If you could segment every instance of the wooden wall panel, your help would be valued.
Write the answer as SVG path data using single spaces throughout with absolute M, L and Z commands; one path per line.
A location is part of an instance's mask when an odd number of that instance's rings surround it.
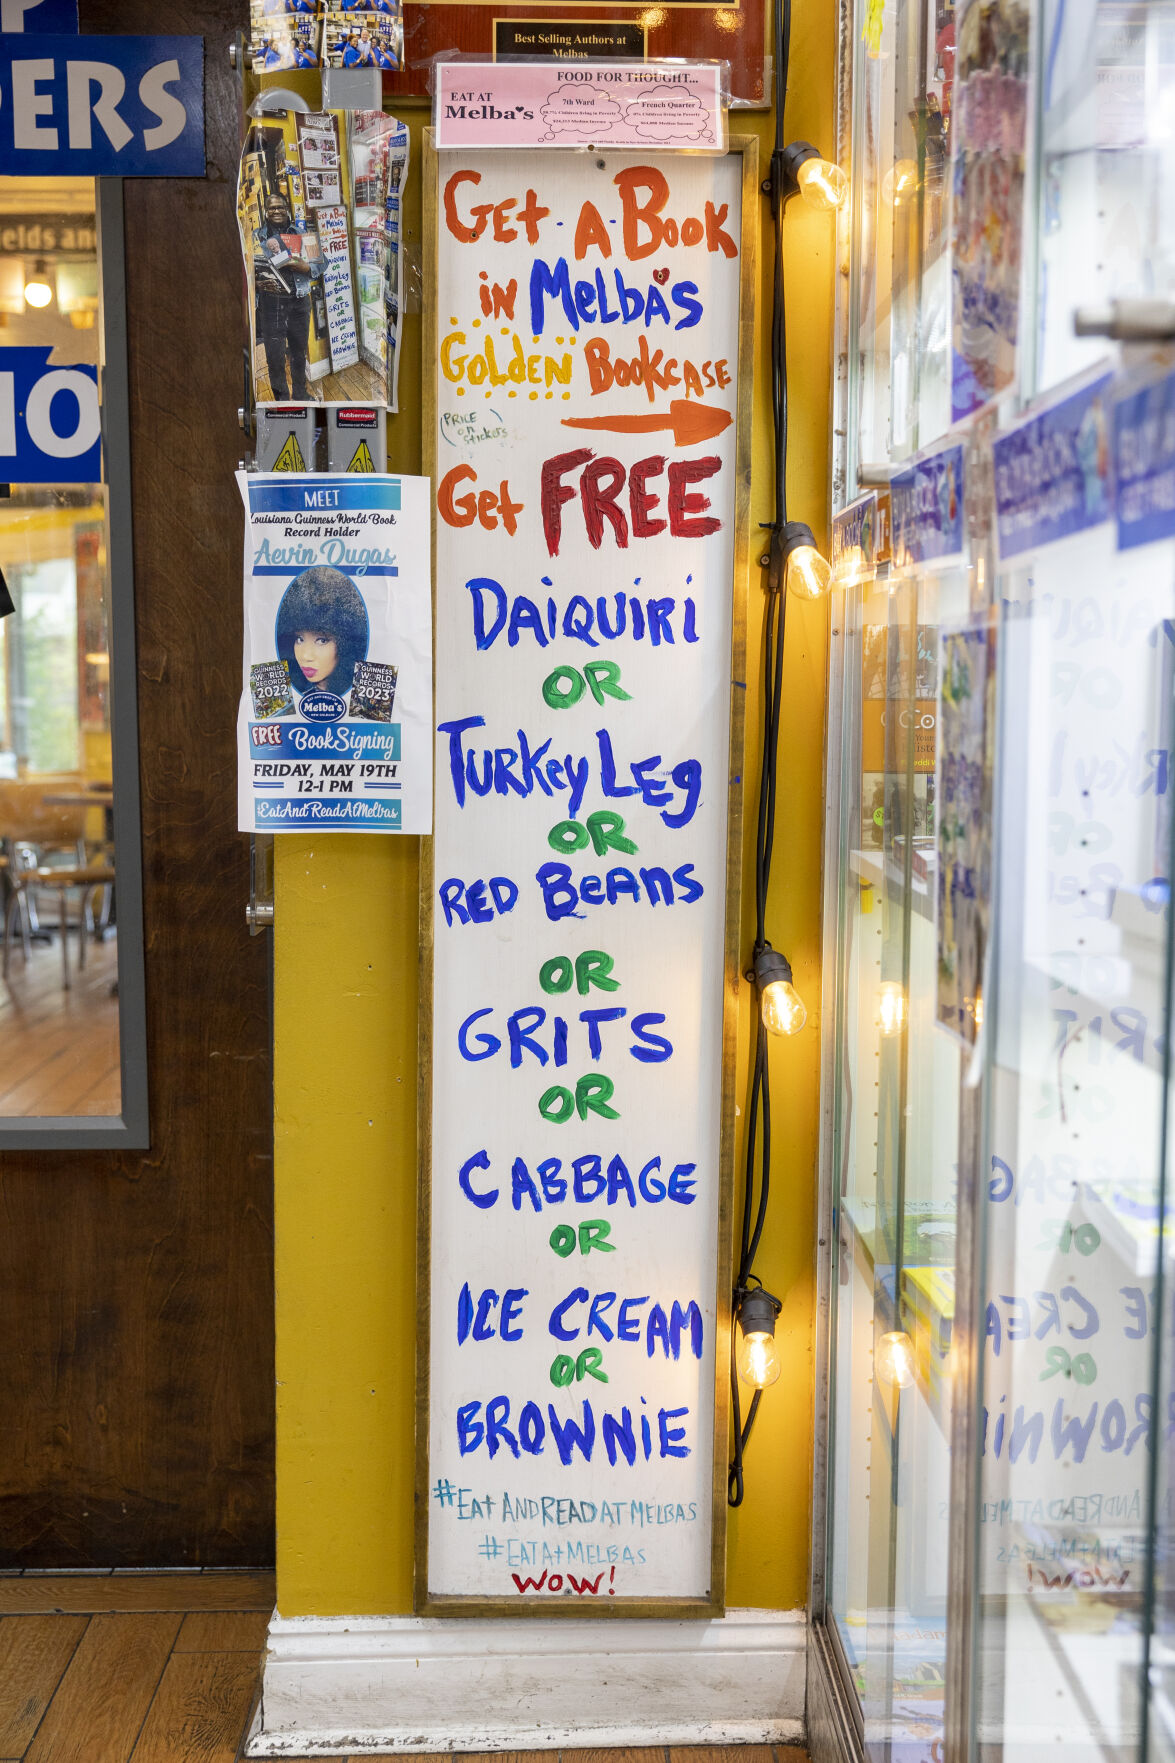
M 263 1565 L 273 1558 L 272 1157 L 268 939 L 247 936 L 248 840 L 235 831 L 234 728 L 240 673 L 241 510 L 232 474 L 243 447 L 235 416 L 241 399 L 243 320 L 235 205 L 239 103 L 227 47 L 247 16 L 246 0 L 173 0 L 164 19 L 155 0 L 81 0 L 82 31 L 205 35 L 208 174 L 204 180 L 128 180 L 125 186 L 133 503 L 138 645 L 151 1147 L 147 1153 L 0 1152 L 0 1565 Z

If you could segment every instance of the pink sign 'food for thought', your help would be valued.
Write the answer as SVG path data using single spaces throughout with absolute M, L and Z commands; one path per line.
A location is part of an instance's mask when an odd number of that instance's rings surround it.
M 727 144 L 723 93 L 724 63 L 581 63 L 569 68 L 544 62 L 503 62 L 485 65 L 456 61 L 438 64 L 434 114 L 437 148 L 602 147 L 642 150 L 666 148 L 724 152 Z

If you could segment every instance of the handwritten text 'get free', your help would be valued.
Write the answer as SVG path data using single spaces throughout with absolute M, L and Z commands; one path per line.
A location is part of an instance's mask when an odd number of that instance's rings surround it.
M 730 361 L 691 358 L 674 339 L 698 326 L 704 312 L 698 282 L 658 262 L 636 277 L 629 266 L 667 252 L 736 258 L 739 249 L 727 229 L 728 205 L 704 201 L 701 215 L 669 214 L 670 185 L 657 169 L 635 165 L 616 174 L 624 270 L 611 263 L 614 237 L 595 203 L 584 201 L 574 227 L 571 265 L 566 255 L 535 254 L 525 292 L 513 276 L 502 286 L 480 270 L 479 301 L 484 317 L 522 323 L 532 343 L 542 343 L 553 328 L 584 340 L 576 375 L 574 349 L 528 351 L 521 333 L 503 326 L 498 342 L 487 333 L 470 342 L 466 330 L 453 327 L 440 341 L 440 367 L 445 380 L 458 387 L 526 389 L 532 397 L 585 380 L 591 397 L 631 385 L 670 401 L 674 431 L 704 439 L 730 421 L 721 411 L 714 427 L 687 402 L 732 384 Z M 566 505 L 578 503 L 585 534 L 595 550 L 609 533 L 618 549 L 668 531 L 675 538 L 698 539 L 719 529 L 700 487 L 720 472 L 723 460 L 715 453 L 672 459 L 653 452 L 630 465 L 580 445 L 544 460 L 535 491 L 547 552 L 558 557 Z M 555 223 L 533 189 L 495 203 L 477 201 L 478 171 L 456 171 L 444 184 L 444 224 L 453 239 L 476 250 L 485 236 L 503 245 L 524 236 L 529 245 L 548 247 Z M 478 486 L 476 468 L 465 462 L 445 474 L 438 487 L 438 511 L 447 525 L 517 533 L 519 517 L 530 507 L 504 478 L 495 488 Z M 612 328 L 615 340 L 596 332 Z

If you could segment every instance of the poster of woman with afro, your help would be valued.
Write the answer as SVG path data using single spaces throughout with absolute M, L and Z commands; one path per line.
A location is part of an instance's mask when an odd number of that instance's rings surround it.
M 306 569 L 292 581 L 279 606 L 276 628 L 278 658 L 287 662 L 294 691 L 300 696 L 310 691 L 349 692 L 353 681 L 355 663 L 366 659 L 369 640 L 369 624 L 365 603 L 353 581 L 339 570 L 328 565 Z
M 239 825 L 249 832 L 304 829 L 425 832 L 431 824 L 431 606 L 427 482 L 413 477 L 239 473 L 238 479 L 246 506 L 244 679 L 239 722 Z

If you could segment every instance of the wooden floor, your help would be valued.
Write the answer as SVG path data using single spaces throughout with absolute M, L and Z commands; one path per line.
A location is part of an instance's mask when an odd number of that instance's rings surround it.
M 34 943 L 27 964 L 19 945 L 12 949 L 7 983 L 0 979 L 0 1117 L 70 1115 L 112 1116 L 120 1113 L 121 1081 L 119 1063 L 118 1002 L 111 989 L 117 977 L 117 943 L 113 935 L 106 943 L 88 942 L 85 972 L 77 970 L 78 942 L 76 929 L 70 929 L 71 989 L 63 989 L 59 933 L 55 930 L 52 944 Z M 43 923 L 54 925 L 52 914 Z
M 188 1573 L 0 1574 L 0 1759 L 40 1763 L 238 1763 L 256 1704 L 267 1624 L 275 1596 L 271 1574 L 206 1571 Z M 677 1749 L 659 1747 L 639 1750 L 463 1754 L 463 1763 L 808 1763 L 802 1750 L 759 1747 Z M 443 1763 L 443 1757 L 409 1758 L 400 1753 L 402 1763 Z

